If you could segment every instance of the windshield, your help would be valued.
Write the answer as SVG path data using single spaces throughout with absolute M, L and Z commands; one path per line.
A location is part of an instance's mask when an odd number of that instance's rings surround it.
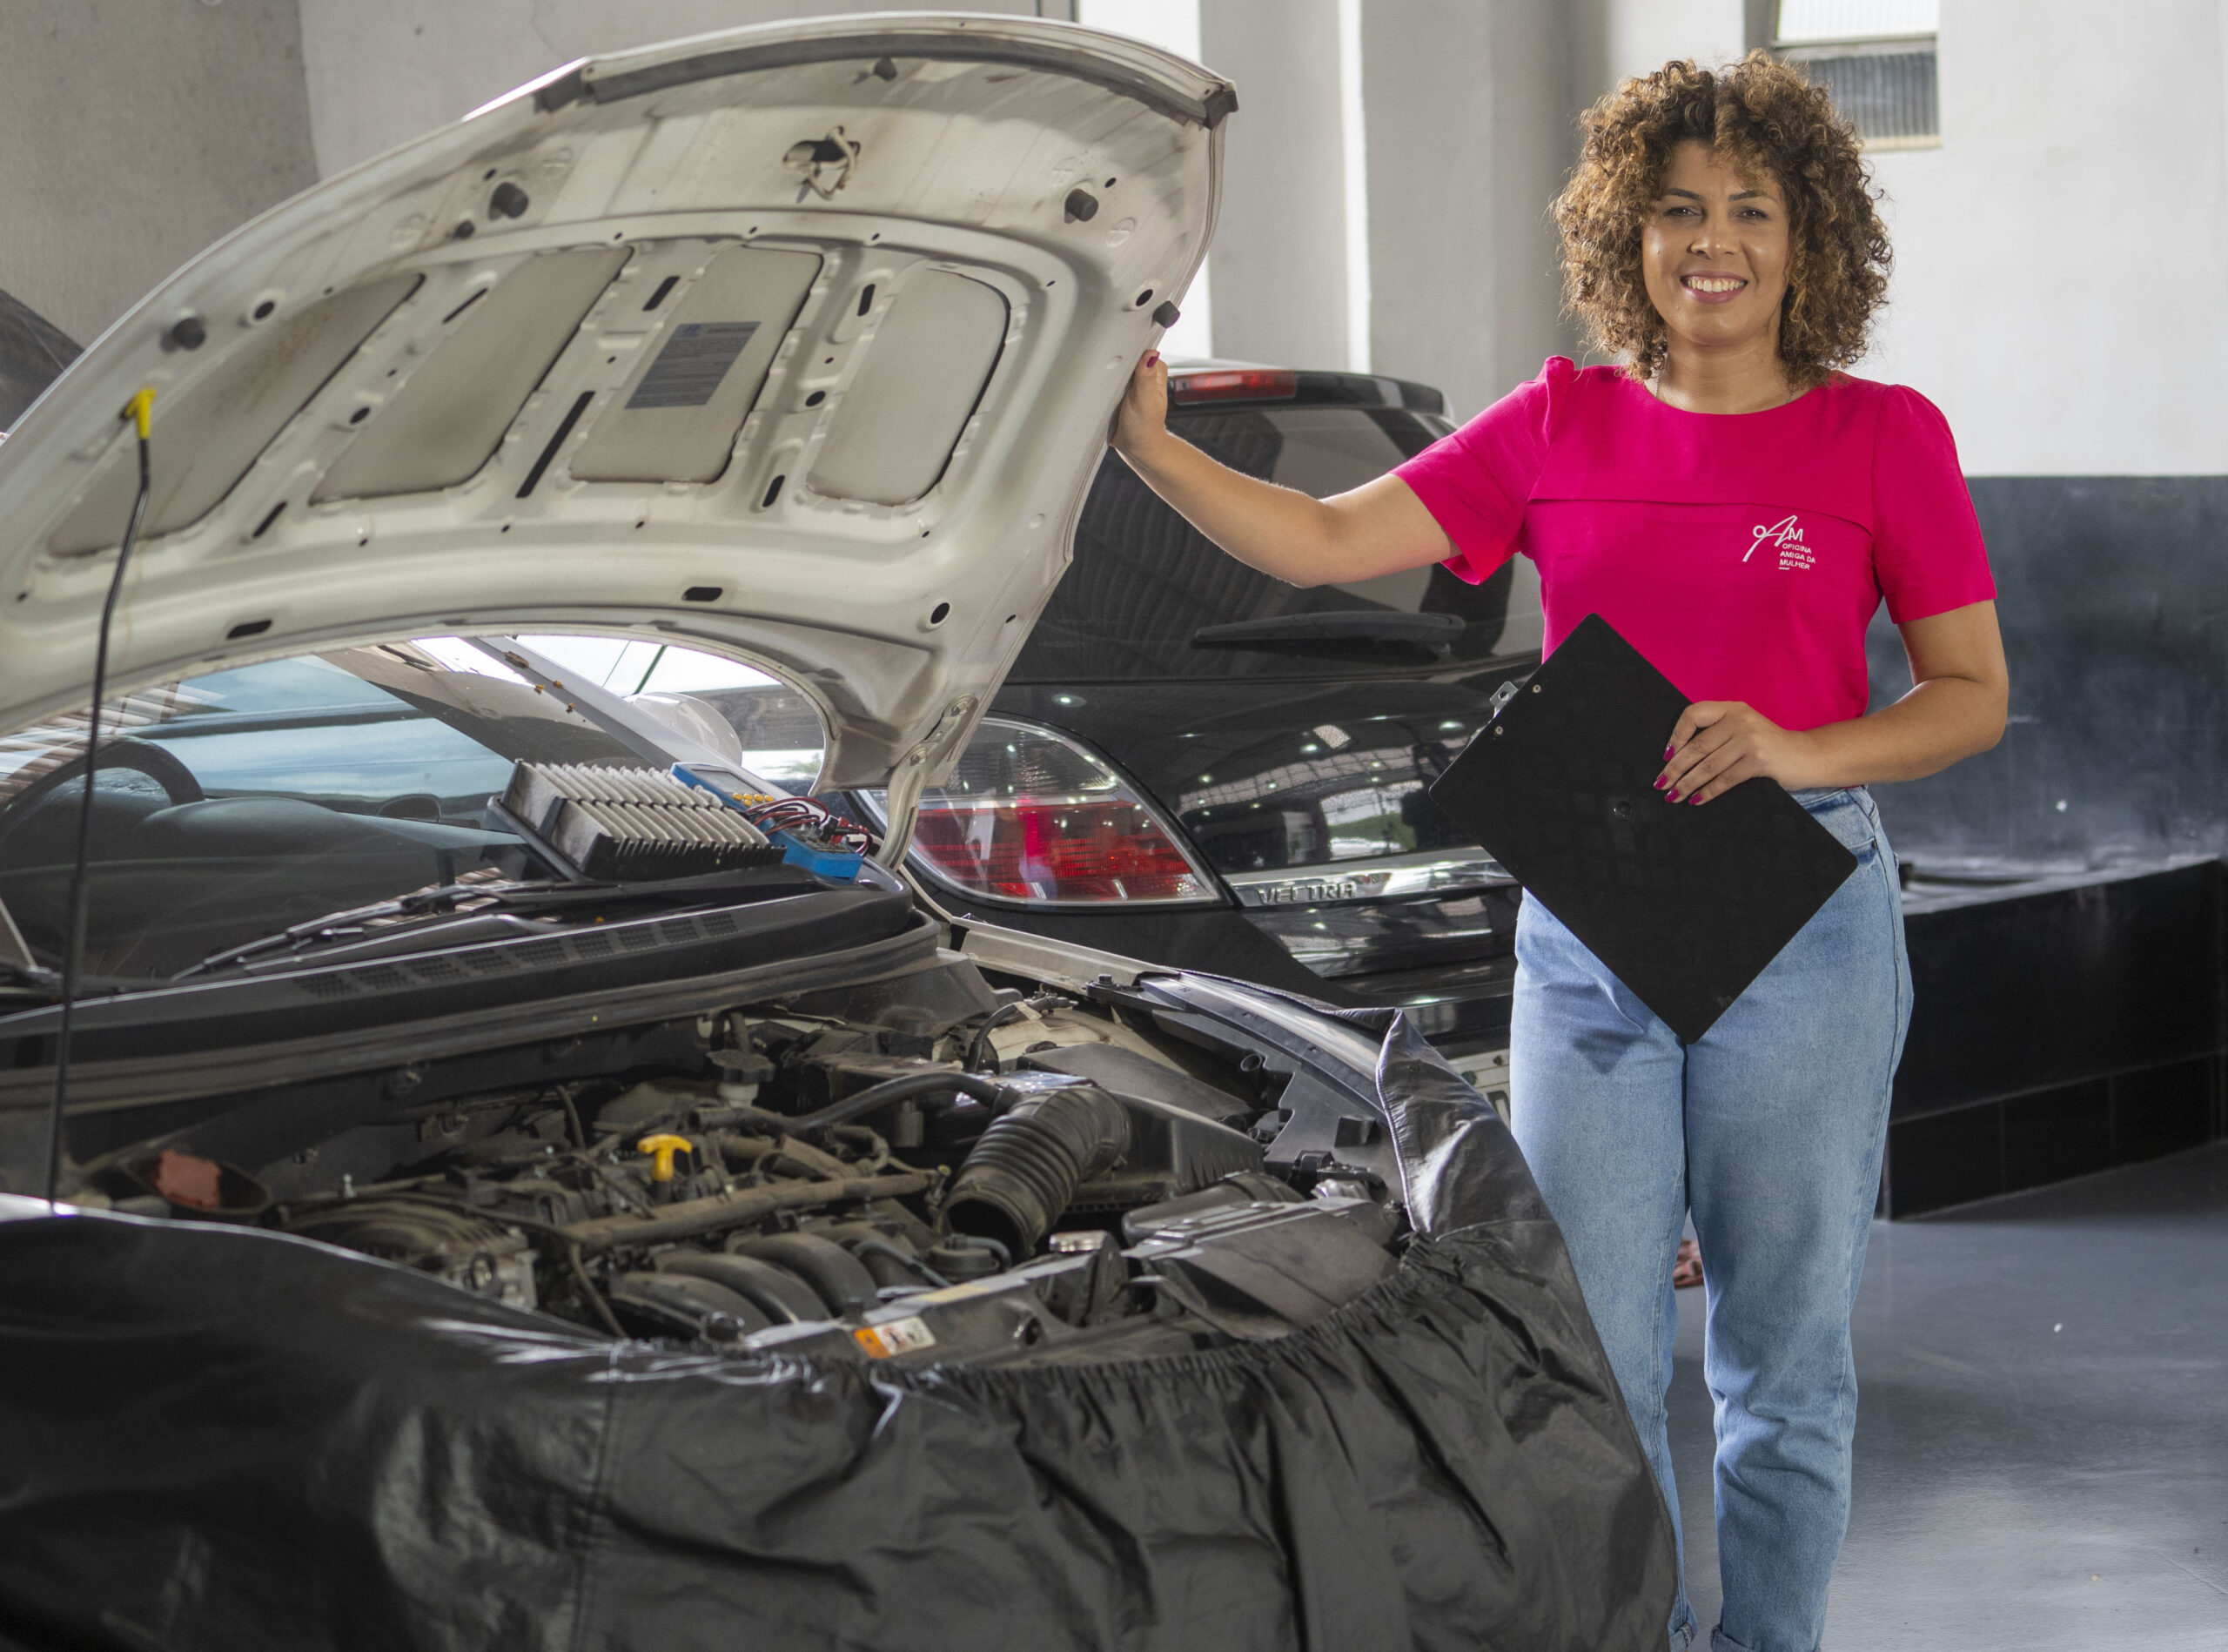
M 431 637 L 272 660 L 144 688 L 105 704 L 91 829 L 91 895 L 84 967 L 91 977 L 168 978 L 215 952 L 339 910 L 466 881 L 547 878 L 553 874 L 493 807 L 519 761 L 640 768 L 644 758 L 460 638 Z M 812 777 L 820 761 L 818 719 L 795 692 L 738 663 L 691 650 L 605 638 L 533 638 L 530 646 L 569 653 L 567 663 L 662 713 L 716 729 L 747 767 L 756 755 Z M 86 720 L 81 712 L 0 738 L 0 898 L 39 962 L 58 964 L 83 796 Z M 751 749 L 755 734 L 717 715 L 722 695 L 748 708 L 769 700 L 789 713 L 782 746 Z
M 679 702 L 708 708 L 733 731 L 733 755 L 754 774 L 800 795 L 810 793 L 822 764 L 827 739 L 820 712 L 811 700 L 790 685 L 717 655 L 653 641 L 602 636 L 528 635 L 520 638 L 533 649 L 621 696 L 648 695 L 656 705 Z M 715 729 L 722 746 L 729 736 Z
M 1074 559 L 1009 677 L 1017 683 L 1147 679 L 1323 675 L 1328 661 L 1356 655 L 1350 635 L 1285 636 L 1263 647 L 1195 646 L 1201 628 L 1330 611 L 1450 614 L 1466 621 L 1445 657 L 1459 662 L 1536 649 L 1540 641 L 1535 588 L 1528 561 L 1514 558 L 1482 585 L 1470 586 L 1437 566 L 1368 581 L 1301 590 L 1226 556 L 1158 499 L 1120 459 L 1110 453 L 1101 467 L 1077 529 Z M 1319 497 L 1346 491 L 1377 478 L 1449 431 L 1445 420 L 1402 409 L 1295 406 L 1173 412 L 1170 429 L 1238 471 Z

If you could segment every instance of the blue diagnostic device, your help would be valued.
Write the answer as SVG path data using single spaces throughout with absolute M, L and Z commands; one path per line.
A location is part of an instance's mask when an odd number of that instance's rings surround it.
M 768 841 L 782 849 L 784 863 L 797 865 L 820 876 L 836 881 L 856 881 L 864 858 L 862 854 L 837 847 L 794 830 L 774 829 L 767 832 Z M 739 774 L 709 765 L 678 763 L 671 770 L 676 778 L 711 793 L 736 811 L 749 815 L 744 798 L 759 796 Z

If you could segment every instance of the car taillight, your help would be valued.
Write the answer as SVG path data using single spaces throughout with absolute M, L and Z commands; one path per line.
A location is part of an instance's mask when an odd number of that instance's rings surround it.
M 1194 370 L 1171 373 L 1168 391 L 1171 401 L 1187 404 L 1210 400 L 1286 399 L 1297 396 L 1298 373 L 1289 370 L 1261 368 Z
M 1149 804 L 1098 758 L 1053 730 L 1004 718 L 985 718 L 945 785 L 923 794 L 909 857 L 919 871 L 960 891 L 998 900 L 1033 904 L 1201 902 L 1218 899 L 1215 885 Z

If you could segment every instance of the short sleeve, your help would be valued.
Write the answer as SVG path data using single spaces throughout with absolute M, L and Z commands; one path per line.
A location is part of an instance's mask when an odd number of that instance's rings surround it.
M 1927 399 L 1909 388 L 1891 386 L 1882 398 L 1874 456 L 1874 553 L 1876 571 L 1892 621 L 1900 624 L 1993 599 L 1996 594 L 1977 519 L 1946 420 Z
M 1533 484 L 1544 466 L 1558 404 L 1565 399 L 1575 367 L 1568 359 L 1549 358 L 1538 378 L 1516 388 L 1460 428 L 1398 467 L 1393 473 L 1412 488 L 1457 548 L 1445 566 L 1467 583 L 1480 583 L 1506 561 L 1513 550 Z

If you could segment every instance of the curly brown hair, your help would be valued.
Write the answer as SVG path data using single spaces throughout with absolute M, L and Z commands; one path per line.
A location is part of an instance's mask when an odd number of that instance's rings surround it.
M 1700 140 L 1744 177 L 1770 176 L 1784 197 L 1790 218 L 1788 287 L 1780 314 L 1779 353 L 1796 389 L 1811 388 L 1863 353 L 1872 316 L 1884 300 L 1892 255 L 1857 134 L 1800 70 L 1758 50 L 1717 73 L 1677 60 L 1643 77 L 1630 78 L 1586 113 L 1580 160 L 1554 208 L 1560 235 L 1567 305 L 1602 353 L 1627 357 L 1635 377 L 1653 377 L 1668 349 L 1665 323 L 1647 293 L 1641 261 L 1641 235 L 1674 150 L 1683 141 Z

